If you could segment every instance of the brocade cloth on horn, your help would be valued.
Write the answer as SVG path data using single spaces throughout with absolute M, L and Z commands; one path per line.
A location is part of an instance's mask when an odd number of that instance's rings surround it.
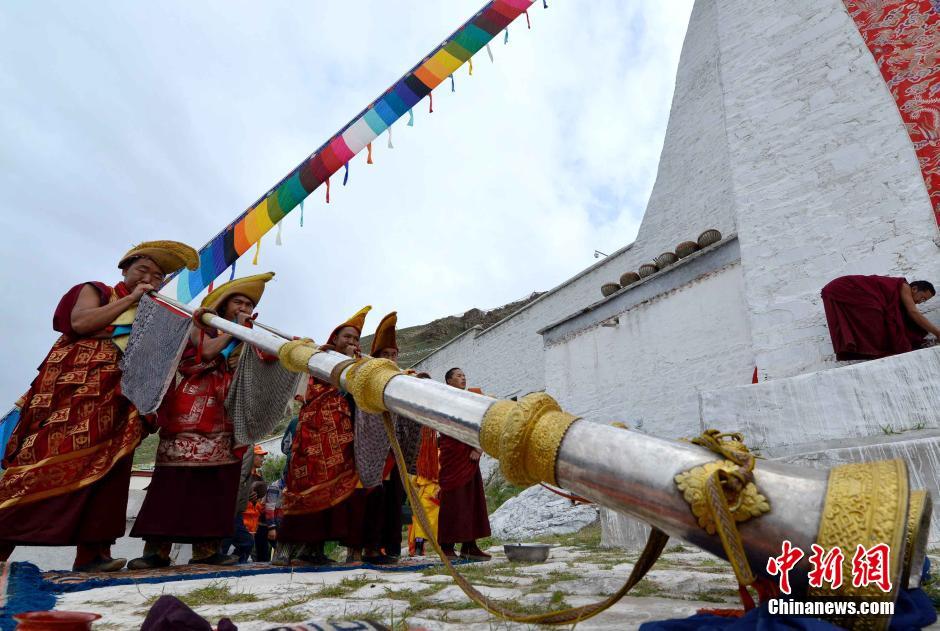
M 164 305 L 146 295 L 141 298 L 121 363 L 122 373 L 121 388 L 124 395 L 134 403 L 140 413 L 147 415 L 157 411 L 166 392 L 173 383 L 182 354 L 188 343 L 193 319 Z
M 354 429 L 355 437 L 354 446 L 356 466 L 363 488 L 371 488 L 382 484 L 385 472 L 386 463 L 390 450 L 390 445 L 381 414 L 369 414 L 357 408 Z M 421 432 L 421 426 L 411 419 L 391 413 L 397 439 L 402 449 L 410 473 L 415 473 L 415 469 Z
M 238 444 L 252 444 L 268 436 L 280 420 L 284 417 L 285 411 L 298 389 L 304 375 L 287 371 L 276 361 L 269 362 L 262 359 L 257 352 L 242 352 L 239 359 L 234 381 L 225 400 L 225 406 L 233 420 L 235 437 Z

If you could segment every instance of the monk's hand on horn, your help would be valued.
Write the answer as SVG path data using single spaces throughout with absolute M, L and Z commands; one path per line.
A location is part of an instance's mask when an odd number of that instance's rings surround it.
M 139 301 L 144 294 L 155 291 L 155 287 L 149 283 L 145 283 L 141 282 L 136 285 L 130 294 L 132 299 L 135 304 Z
M 207 314 L 218 316 L 217 312 L 213 309 L 209 308 L 202 308 L 200 307 L 193 312 L 193 320 L 196 327 L 203 331 L 216 334 L 217 330 L 213 327 L 206 325 L 203 320 L 203 316 Z

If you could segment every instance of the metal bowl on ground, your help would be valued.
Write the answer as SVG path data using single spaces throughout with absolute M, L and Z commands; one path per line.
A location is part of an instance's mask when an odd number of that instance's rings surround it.
M 617 283 L 604 283 L 601 288 L 602 293 L 604 297 L 607 297 L 618 291 L 622 287 Z
M 681 259 L 690 255 L 700 249 L 700 247 L 697 242 L 691 241 L 686 241 L 681 243 L 676 247 L 675 254 Z
M 658 266 L 649 262 L 648 264 L 644 264 L 639 267 L 638 273 L 641 278 L 645 278 L 654 274 L 659 270 Z
M 620 280 L 619 278 L 621 287 L 626 287 L 631 284 L 640 280 L 640 276 L 636 272 L 630 271 L 621 275 Z
M 660 270 L 668 266 L 673 264 L 678 261 L 678 257 L 675 253 L 671 252 L 665 252 L 656 257 L 655 261 Z
M 698 238 L 697 243 L 702 249 L 721 240 L 722 236 L 720 232 L 716 229 L 708 229 L 701 233 L 701 234 Z
M 504 544 L 504 551 L 508 560 L 512 562 L 537 563 L 543 562 L 548 558 L 551 545 L 545 544 L 522 543 L 518 544 Z

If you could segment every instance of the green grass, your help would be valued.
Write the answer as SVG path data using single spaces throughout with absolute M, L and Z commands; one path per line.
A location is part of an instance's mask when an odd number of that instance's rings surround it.
M 305 604 L 315 597 L 312 593 L 301 597 L 296 597 L 279 604 L 260 609 L 243 612 L 232 617 L 233 622 L 238 622 L 260 620 L 265 622 L 284 623 L 291 623 L 302 622 L 309 618 L 309 614 L 294 610 L 293 607 Z
M 133 465 L 154 465 L 156 453 L 159 442 L 159 434 L 152 434 L 143 439 L 143 440 L 134 453 Z
M 260 600 L 258 596 L 248 592 L 233 592 L 228 586 L 221 582 L 214 582 L 206 586 L 184 594 L 176 595 L 178 599 L 192 608 L 209 605 L 221 605 L 256 602 Z M 163 594 L 152 596 L 145 601 L 146 605 L 150 606 L 160 598 Z
M 494 475 L 492 480 L 486 485 L 485 492 L 488 513 L 491 514 L 499 508 L 503 504 L 510 499 L 520 494 L 526 488 L 513 485 L 505 481 L 501 475 Z
M 376 581 L 364 575 L 349 577 L 343 579 L 337 584 L 325 586 L 315 593 L 315 597 L 327 597 L 338 598 L 343 597 L 371 583 Z

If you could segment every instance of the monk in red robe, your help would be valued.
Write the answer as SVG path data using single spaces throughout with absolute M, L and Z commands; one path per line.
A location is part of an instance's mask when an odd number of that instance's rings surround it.
M 25 396 L 20 421 L 9 440 L 3 461 L 5 470 L 0 483 L 0 561 L 6 561 L 16 545 L 77 546 L 74 571 L 118 571 L 127 560 L 110 558 L 110 547 L 124 532 L 133 452 L 147 431 L 134 405 L 121 395 L 119 362 L 140 297 L 161 285 L 165 276 L 185 267 L 198 268 L 198 254 L 186 245 L 171 241 L 146 242 L 132 249 L 118 262 L 124 278 L 114 288 L 100 282 L 86 282 L 71 288 L 60 301 L 53 318 L 53 328 L 62 334 L 38 369 L 39 373 Z
M 438 540 L 446 555 L 455 559 L 455 543 L 461 543 L 460 557 L 472 560 L 487 560 L 491 557 L 477 546 L 476 540 L 491 535 L 483 481 L 478 462 L 483 452 L 442 433 L 439 438 L 440 460 L 439 484 L 440 488 L 440 506 L 438 532 Z M 454 387 L 466 390 L 466 378 L 461 368 L 452 368 L 445 374 L 445 382 Z
M 306 550 L 291 562 L 297 565 L 328 565 L 334 562 L 324 554 L 324 542 L 346 540 L 349 533 L 349 509 L 345 504 L 357 487 L 359 480 L 355 464 L 353 423 L 355 407 L 352 398 L 330 383 L 311 377 L 298 416 L 298 421 L 293 439 L 283 498 L 283 519 L 278 530 L 278 544 L 306 544 Z M 323 348 L 353 357 L 359 356 L 359 340 L 366 316 L 371 307 L 366 307 L 334 330 Z
M 220 553 L 220 540 L 232 537 L 244 446 L 235 447 L 233 422 L 224 405 L 241 352 L 255 352 L 230 335 L 202 326 L 201 315 L 207 311 L 248 327 L 266 284 L 275 275 L 271 272 L 233 280 L 218 287 L 207 295 L 194 315 L 196 325 L 178 368 L 181 377 L 165 398 L 158 413 L 160 436 L 155 469 L 146 497 L 130 534 L 145 539 L 143 556 L 129 562 L 128 568 L 134 570 L 169 566 L 172 542 L 191 543 L 194 549 L 190 564 L 231 565 L 237 563 L 239 557 Z
M 932 298 L 936 293 L 932 284 L 926 281 L 915 281 L 909 284 L 904 278 L 854 275 L 837 278 L 822 288 L 822 298 L 833 346 L 838 360 L 873 359 L 910 351 L 921 347 L 928 332 L 940 338 L 940 330 L 922 315 L 916 306 Z

